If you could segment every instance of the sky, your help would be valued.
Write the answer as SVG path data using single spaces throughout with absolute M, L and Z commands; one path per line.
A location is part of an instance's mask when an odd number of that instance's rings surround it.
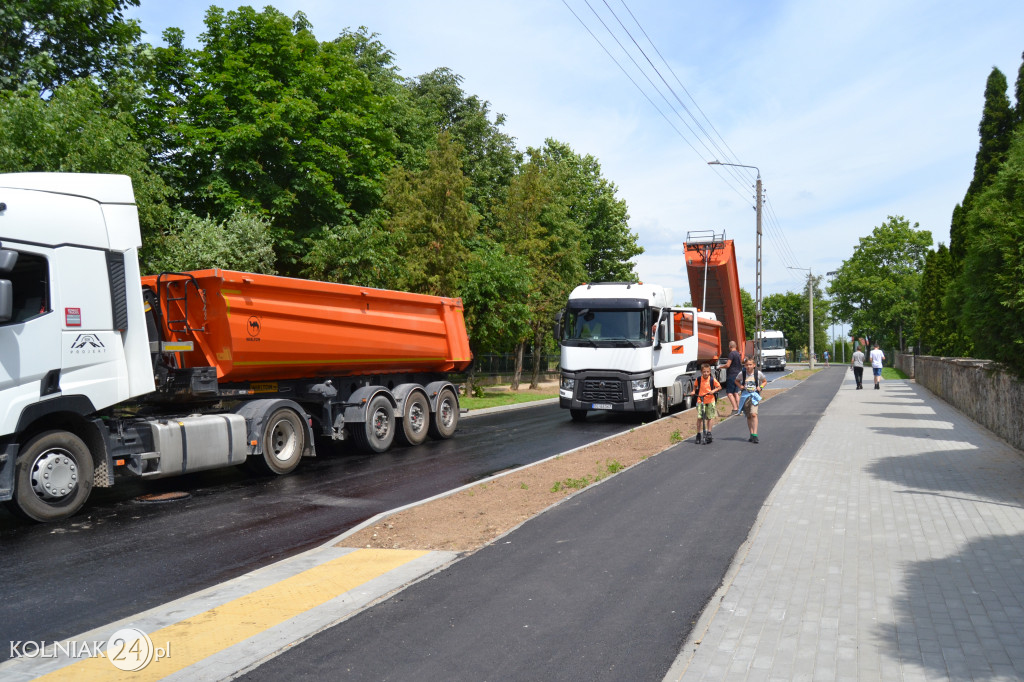
M 961 201 L 972 176 L 986 79 L 994 66 L 1007 76 L 1010 100 L 1024 49 L 1024 2 L 1014 0 L 864 0 L 852 4 L 812 0 L 698 2 L 691 0 L 358 0 L 279 0 L 271 3 L 219 2 L 223 9 L 270 4 L 286 14 L 305 13 L 318 40 L 331 40 L 346 28 L 368 27 L 391 50 L 402 75 L 411 78 L 444 66 L 464 77 L 463 90 L 490 102 L 491 110 L 506 115 L 505 129 L 523 150 L 552 138 L 568 143 L 577 153 L 593 155 L 628 206 L 631 226 L 645 252 L 634 260 L 641 281 L 672 287 L 678 304 L 690 299 L 683 253 L 688 231 L 711 230 L 735 241 L 741 286 L 754 294 L 756 238 L 754 170 L 707 165 L 712 159 L 758 167 L 767 201 L 763 215 L 762 295 L 802 290 L 808 271 L 817 276 L 836 269 L 888 216 L 902 216 L 948 245 L 951 210 Z M 128 15 L 139 20 L 148 42 L 160 43 L 163 29 L 175 25 L 196 46 L 210 2 L 144 0 Z

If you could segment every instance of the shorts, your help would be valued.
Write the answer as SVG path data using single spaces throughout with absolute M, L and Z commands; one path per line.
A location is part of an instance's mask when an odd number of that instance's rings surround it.
M 731 375 L 732 376 L 727 375 L 726 382 L 726 390 L 728 394 L 739 393 L 741 389 L 736 385 L 735 380 L 739 374 Z
M 874 376 L 879 377 L 882 375 L 882 368 L 878 368 L 872 367 L 872 371 Z
M 742 410 L 745 415 L 750 416 L 758 414 L 758 405 L 753 403 L 753 401 L 748 399 L 744 404 Z
M 717 417 L 716 405 L 713 403 L 708 404 L 698 403 L 696 408 L 698 419 L 713 419 Z

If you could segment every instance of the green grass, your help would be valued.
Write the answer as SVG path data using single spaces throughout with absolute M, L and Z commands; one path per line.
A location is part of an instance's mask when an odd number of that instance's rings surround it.
M 905 373 L 898 369 L 889 367 L 882 367 L 882 379 L 907 379 L 908 377 Z
M 522 403 L 558 397 L 557 391 L 549 393 L 519 393 L 508 391 L 486 391 L 483 398 L 460 396 L 460 406 L 471 410 Z

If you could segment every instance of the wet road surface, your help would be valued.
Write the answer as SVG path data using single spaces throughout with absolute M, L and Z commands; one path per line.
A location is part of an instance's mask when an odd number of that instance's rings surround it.
M 334 452 L 303 461 L 293 475 L 257 477 L 237 468 L 96 490 L 83 511 L 62 523 L 39 525 L 22 522 L 0 508 L 0 661 L 10 657 L 5 641 L 61 639 L 153 607 L 316 546 L 383 511 L 414 502 L 510 468 L 518 467 L 631 428 L 641 421 L 634 415 L 593 414 L 583 425 L 571 422 L 567 411 L 551 404 L 463 418 L 454 438 L 376 455 L 361 454 L 344 444 Z M 161 504 L 136 502 L 143 493 L 186 491 L 188 498 Z

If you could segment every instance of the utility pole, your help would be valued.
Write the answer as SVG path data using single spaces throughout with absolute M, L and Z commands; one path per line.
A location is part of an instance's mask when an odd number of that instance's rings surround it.
M 815 346 L 814 345 L 814 319 L 813 296 L 813 275 L 809 267 L 808 282 L 809 312 L 809 368 L 814 369 Z
M 721 162 L 717 160 L 707 161 L 708 165 L 717 165 L 750 168 L 757 171 L 756 184 L 755 188 L 756 192 L 756 264 L 755 321 L 754 348 L 755 367 L 761 368 L 763 327 L 762 306 L 762 180 L 758 166 Z
M 810 370 L 814 368 L 814 329 L 813 306 L 813 274 L 811 268 L 802 268 L 789 266 L 789 269 L 807 270 L 808 274 L 808 287 L 809 309 L 809 354 L 808 361 Z

